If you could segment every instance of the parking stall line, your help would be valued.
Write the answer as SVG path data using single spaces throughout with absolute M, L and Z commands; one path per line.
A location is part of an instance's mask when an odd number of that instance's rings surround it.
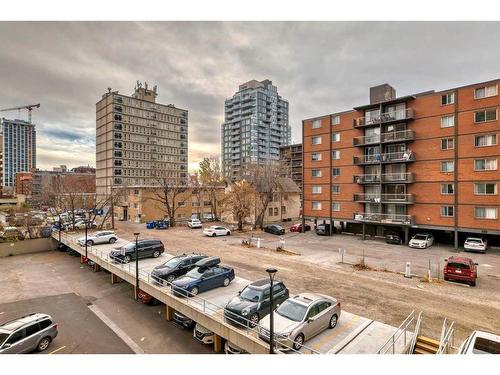
M 65 346 L 63 346 L 59 348 L 47 354 L 51 355 L 49 354 L 54 354 L 67 347 Z
M 338 327 L 338 329 L 333 329 L 332 333 L 322 338 L 316 343 L 312 345 L 312 348 L 316 350 L 320 350 L 321 347 L 342 333 L 343 333 L 350 328 L 362 318 L 359 316 L 354 316 L 350 321 L 350 322 L 346 324 L 342 327 Z

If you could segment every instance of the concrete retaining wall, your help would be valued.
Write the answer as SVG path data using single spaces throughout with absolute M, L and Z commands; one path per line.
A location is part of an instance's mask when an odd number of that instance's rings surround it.
M 57 241 L 52 238 L 42 238 L 38 239 L 30 239 L 21 241 L 0 243 L 0 258 L 9 256 L 34 253 L 47 251 L 54 250 L 57 245 Z

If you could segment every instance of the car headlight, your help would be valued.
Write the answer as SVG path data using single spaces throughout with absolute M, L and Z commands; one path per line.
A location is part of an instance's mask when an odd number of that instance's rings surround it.
M 249 314 L 250 310 L 249 308 L 244 308 L 241 313 L 243 317 L 244 316 L 247 316 Z

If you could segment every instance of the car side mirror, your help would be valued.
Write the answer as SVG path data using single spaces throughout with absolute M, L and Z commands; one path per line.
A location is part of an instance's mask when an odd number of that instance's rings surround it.
M 277 304 L 276 307 L 277 308 L 281 305 L 279 304 Z
M 478 263 L 474 263 L 474 265 L 478 266 Z
M 308 318 L 307 322 L 310 323 L 314 321 L 314 318 Z
M 10 343 L 6 343 L 3 347 L 3 349 L 6 349 L 11 347 L 11 344 Z
M 241 295 L 242 291 L 240 291 L 242 290 L 238 291 L 238 295 Z

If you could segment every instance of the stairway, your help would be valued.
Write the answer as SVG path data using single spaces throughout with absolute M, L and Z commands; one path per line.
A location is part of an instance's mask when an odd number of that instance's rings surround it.
M 439 341 L 423 336 L 418 335 L 413 354 L 436 354 L 438 350 L 440 345 Z

